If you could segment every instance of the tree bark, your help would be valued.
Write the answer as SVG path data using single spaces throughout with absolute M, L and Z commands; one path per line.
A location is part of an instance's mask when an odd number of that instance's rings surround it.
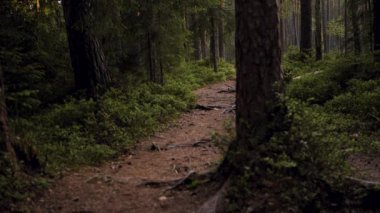
M 236 21 L 237 25 L 236 38 L 236 61 L 237 73 L 236 126 L 238 143 L 239 149 L 244 150 L 249 146 L 250 137 L 264 124 L 265 113 L 269 103 L 273 103 L 276 98 L 274 86 L 275 82 L 281 82 L 283 78 L 281 67 L 281 54 L 279 26 L 278 8 L 276 0 L 253 0 L 249 1 L 241 0 L 236 0 Z
M 86 90 L 89 97 L 96 97 L 99 93 L 104 91 L 108 88 L 110 81 L 110 76 L 106 67 L 106 60 L 102 49 L 98 40 L 92 31 L 92 26 L 94 23 L 93 10 L 92 6 L 96 2 L 93 0 L 64 0 L 63 3 L 64 15 L 66 24 L 69 46 L 72 66 L 75 76 L 75 86 L 77 90 Z
M 320 0 L 315 0 L 315 24 L 316 22 L 315 30 L 316 28 L 315 37 L 316 56 L 316 60 L 321 60 L 322 58 L 322 41 L 321 22 L 321 7 Z
M 354 53 L 358 56 L 361 52 L 360 32 L 359 26 L 359 22 L 357 13 L 358 5 L 356 1 L 357 0 L 351 0 L 350 5 L 350 13 L 352 25 L 353 34 L 354 48 Z
M 208 55 L 207 54 L 207 33 L 205 29 L 202 29 L 200 33 L 200 42 L 202 55 L 202 59 L 207 59 Z
M 312 41 L 311 43 L 312 37 L 312 17 L 311 13 L 312 11 L 311 4 L 311 0 L 301 0 L 301 42 L 300 46 L 301 52 L 307 56 L 310 56 L 312 47 Z
M 225 34 L 224 25 L 224 19 L 223 14 L 224 4 L 224 0 L 220 0 L 220 9 L 218 25 L 219 43 L 218 41 L 219 47 L 219 56 L 220 58 L 225 59 L 225 39 L 224 32 Z
M 329 52 L 328 43 L 327 24 L 326 9 L 326 0 L 321 0 L 321 6 L 322 26 L 322 32 L 323 50 L 326 55 Z
M 14 139 L 11 132 L 9 125 L 7 109 L 6 105 L 5 90 L 4 79 L 2 69 L 0 66 L 0 124 L 1 140 L 2 142 L 1 147 L 1 151 L 5 151 L 9 154 L 10 162 L 11 162 L 14 169 L 18 169 L 17 162 L 17 158 L 15 152 L 13 142 L 14 144 Z
M 210 49 L 210 60 L 212 64 L 214 71 L 217 72 L 218 70 L 218 60 L 219 56 L 218 34 L 217 24 L 216 17 L 216 12 L 214 8 L 213 8 L 211 9 L 210 10 L 210 16 L 211 30 Z
M 378 0 L 374 0 L 373 3 L 373 12 L 374 18 L 373 23 L 374 41 L 374 43 L 375 61 L 380 62 L 380 1 Z
M 193 35 L 193 43 L 194 55 L 194 59 L 197 60 L 197 61 L 202 59 L 201 43 L 201 39 L 199 27 L 199 19 L 196 13 L 192 13 L 191 16 L 191 26 L 190 30 L 192 31 Z

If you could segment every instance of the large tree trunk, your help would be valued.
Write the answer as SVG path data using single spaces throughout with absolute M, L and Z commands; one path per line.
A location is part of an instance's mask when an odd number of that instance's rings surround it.
M 236 121 L 237 135 L 239 143 L 239 149 L 243 149 L 249 145 L 250 137 L 256 132 L 255 129 L 262 127 L 265 117 L 265 113 L 269 103 L 273 103 L 276 98 L 274 86 L 275 82 L 281 82 L 283 78 L 281 67 L 281 52 L 279 36 L 279 18 L 277 13 L 278 9 L 276 0 L 253 0 L 249 1 L 241 0 L 236 0 L 236 21 L 237 25 L 236 38 L 236 56 L 237 78 Z
M 216 16 L 216 11 L 213 7 L 211 10 L 210 8 L 210 16 L 211 30 L 210 49 L 210 60 L 215 72 L 219 71 L 218 70 L 218 64 L 219 52 L 218 37 L 218 32 Z
M 110 80 L 110 76 L 106 67 L 106 60 L 102 49 L 98 40 L 92 31 L 92 26 L 94 23 L 93 11 L 92 5 L 95 4 L 94 0 L 64 0 L 63 5 L 70 51 L 71 61 L 75 76 L 75 86 L 77 90 L 86 90 L 88 95 L 91 97 L 96 97 L 100 91 L 101 92 L 108 88 Z
M 2 69 L 0 66 L 0 125 L 1 139 L 0 139 L 2 143 L 1 146 L 1 151 L 6 151 L 9 155 L 10 161 L 12 162 L 12 166 L 16 169 L 17 169 L 17 158 L 14 150 L 13 143 L 14 143 L 11 131 L 9 126 L 7 110 L 6 104 L 5 93 L 4 77 L 3 76 Z
M 254 159 L 260 157 L 257 149 L 257 143 L 264 143 L 268 142 L 263 136 L 268 134 L 261 131 L 266 129 L 268 115 L 271 114 L 269 109 L 277 100 L 275 84 L 282 81 L 283 77 L 281 67 L 281 54 L 278 11 L 277 0 L 236 0 L 236 59 L 237 77 L 236 120 L 237 142 L 231 145 L 227 155 L 219 170 L 220 177 L 227 181 L 219 192 L 202 207 L 200 212 L 226 212 L 226 204 L 224 198 L 226 194 L 235 196 L 237 191 L 246 191 L 242 188 L 233 188 L 236 187 L 246 187 L 241 185 L 230 187 L 234 180 L 239 179 L 245 175 L 247 171 L 255 171 L 255 168 L 251 168 Z M 233 198 L 228 200 L 239 207 L 239 212 L 252 212 L 246 210 L 246 200 L 238 200 Z
M 310 56 L 312 48 L 312 13 L 311 0 L 301 0 L 301 41 L 300 48 L 302 53 L 308 56 Z
M 315 38 L 316 56 L 316 60 L 321 60 L 322 58 L 322 41 L 321 22 L 321 7 L 320 0 L 316 0 L 315 3 L 315 25 L 316 23 L 315 29 L 316 29 L 315 34 Z
M 373 24 L 374 40 L 375 61 L 380 62 L 380 1 L 378 0 L 374 0 L 373 3 L 373 9 L 374 17 Z

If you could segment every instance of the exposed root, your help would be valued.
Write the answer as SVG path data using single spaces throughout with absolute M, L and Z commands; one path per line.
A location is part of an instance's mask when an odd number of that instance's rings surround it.
M 204 144 L 206 144 L 212 142 L 212 140 L 210 139 L 201 139 L 201 140 L 194 143 L 188 144 L 178 144 L 170 145 L 164 148 L 165 149 L 167 150 L 168 149 L 180 148 L 189 147 L 199 147 Z

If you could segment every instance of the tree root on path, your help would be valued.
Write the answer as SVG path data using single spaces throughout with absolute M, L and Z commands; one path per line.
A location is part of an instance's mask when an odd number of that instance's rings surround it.
M 211 105 L 205 105 L 197 104 L 195 107 L 195 109 L 203 110 L 208 111 L 219 109 L 223 109 L 227 107 L 223 106 Z
M 206 144 L 212 142 L 212 140 L 210 139 L 202 139 L 194 143 L 188 144 L 179 144 L 169 145 L 163 149 L 167 149 L 165 150 L 169 149 L 179 148 L 190 147 L 199 147 L 203 144 Z
M 179 179 L 173 180 L 145 180 L 139 185 L 142 186 L 146 186 L 156 188 L 167 187 L 164 191 L 174 190 L 179 188 L 183 186 L 189 185 L 195 183 L 204 183 L 209 182 L 212 176 L 211 173 L 199 174 L 194 171 L 190 171 L 185 177 Z
M 229 87 L 229 88 L 225 90 L 221 90 L 216 93 L 236 93 L 236 89 L 234 88 Z
M 160 152 L 164 150 L 168 150 L 178 148 L 196 147 L 200 147 L 205 144 L 210 143 L 213 141 L 210 139 L 202 139 L 198 141 L 193 143 L 187 144 L 176 144 L 170 145 L 163 147 L 161 147 L 157 144 L 153 142 L 152 143 L 150 149 L 152 151 L 156 151 Z

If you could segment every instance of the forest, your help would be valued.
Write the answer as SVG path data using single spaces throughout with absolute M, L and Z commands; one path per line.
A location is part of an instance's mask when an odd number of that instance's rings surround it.
M 88 0 L 2 0 L 0 6 L 0 212 L 189 212 L 208 213 L 231 212 L 380 212 L 380 0 Z

